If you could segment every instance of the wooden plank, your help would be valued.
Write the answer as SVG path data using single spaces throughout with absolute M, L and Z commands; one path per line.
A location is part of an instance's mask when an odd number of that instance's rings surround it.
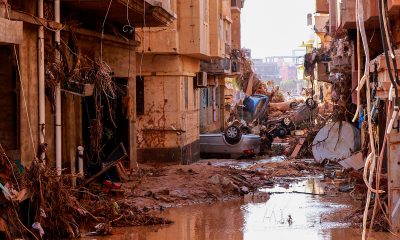
M 21 44 L 23 40 L 23 22 L 19 21 L 12 21 L 4 18 L 0 18 L 0 43 L 5 44 Z
M 54 29 L 62 29 L 63 27 L 63 25 L 54 21 L 36 17 L 36 16 L 28 14 L 29 13 L 24 13 L 12 10 L 11 9 L 10 15 L 10 19 L 13 20 L 20 21 L 35 25 L 41 25 Z
M 121 161 L 120 160 L 116 160 L 118 161 L 115 161 L 103 167 L 103 169 L 84 182 L 80 187 L 81 188 L 87 185 L 95 180 L 101 175 L 107 171 L 112 167 L 116 165 L 116 164 Z
M 119 160 L 118 163 L 116 165 L 117 170 L 119 177 L 122 181 L 126 182 L 130 180 L 127 172 L 125 168 L 121 162 Z
M 293 159 L 296 158 L 303 145 L 305 141 L 305 138 L 300 138 L 299 142 L 296 146 L 290 157 L 291 158 Z

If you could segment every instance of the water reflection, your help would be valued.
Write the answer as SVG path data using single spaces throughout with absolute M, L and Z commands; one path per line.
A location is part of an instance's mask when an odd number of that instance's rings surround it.
M 116 235 L 100 238 L 85 238 L 89 239 L 114 239 L 147 240 L 264 240 L 284 240 L 288 239 L 305 240 L 358 240 L 362 237 L 359 229 L 348 229 L 346 224 L 331 220 L 327 220 L 326 216 L 339 210 L 351 209 L 353 206 L 337 202 L 337 198 L 310 194 L 305 193 L 325 193 L 327 184 L 319 180 L 310 179 L 288 186 L 282 186 L 263 190 L 271 193 L 270 199 L 266 202 L 260 203 L 249 202 L 244 200 L 206 205 L 193 206 L 167 210 L 160 215 L 175 221 L 171 226 L 158 227 L 121 228 L 114 231 Z M 398 239 L 388 234 L 374 234 L 371 239 L 387 240 Z M 288 221 L 290 215 L 292 222 Z

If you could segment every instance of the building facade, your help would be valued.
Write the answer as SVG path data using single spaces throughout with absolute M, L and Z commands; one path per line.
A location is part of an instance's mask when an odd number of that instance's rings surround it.
M 79 167 L 77 161 L 77 147 L 84 147 L 86 153 L 96 153 L 87 156 L 84 161 L 95 161 L 95 159 L 104 159 L 122 142 L 129 156 L 129 166 L 134 167 L 137 161 L 136 152 L 136 123 L 135 118 L 136 110 L 131 102 L 136 101 L 136 48 L 141 44 L 135 33 L 135 29 L 145 24 L 149 27 L 167 26 L 177 17 L 170 7 L 168 1 L 159 2 L 151 1 L 115 1 L 111 3 L 104 1 L 76 1 L 72 0 L 50 1 L 28 1 L 10 0 L 0 2 L 0 58 L 4 64 L 0 66 L 0 78 L 4 85 L 1 107 L 7 114 L 0 118 L 0 142 L 5 150 L 13 160 L 20 160 L 24 166 L 28 166 L 36 157 L 45 159 L 52 166 L 57 165 L 58 170 L 64 169 L 68 172 L 75 172 Z M 109 88 L 104 84 L 111 84 Z
M 139 161 L 168 161 L 186 163 L 198 160 L 200 156 L 199 132 L 209 132 L 220 131 L 224 123 L 223 116 L 225 77 L 231 75 L 232 27 L 233 21 L 231 15 L 233 8 L 230 1 L 216 0 L 194 1 L 189 2 L 176 0 L 171 2 L 171 7 L 177 14 L 177 18 L 169 27 L 163 28 L 140 29 L 139 35 L 143 43 L 136 56 L 136 69 L 138 73 L 137 83 L 137 97 L 141 91 L 145 95 L 137 99 L 137 109 L 144 109 L 137 115 L 137 129 L 138 157 Z

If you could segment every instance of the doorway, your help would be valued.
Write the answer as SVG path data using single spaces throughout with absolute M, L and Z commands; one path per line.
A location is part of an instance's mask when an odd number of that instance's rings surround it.
M 2 63 L 0 66 L 0 85 L 1 83 L 0 92 L 0 108 L 2 112 L 0 116 L 0 143 L 7 152 L 12 151 L 18 152 L 19 148 L 19 126 L 18 109 L 19 111 L 18 93 L 16 81 L 17 77 L 17 73 L 14 55 L 12 48 L 12 46 L 6 45 L 0 45 L 0 58 Z
M 129 157 L 129 148 L 130 144 L 129 131 L 129 120 L 126 114 L 123 98 L 127 93 L 128 78 L 114 78 L 113 80 L 119 88 L 118 95 L 115 99 L 106 98 L 106 96 L 102 96 L 102 101 L 101 106 L 96 106 L 94 97 L 92 96 L 83 98 L 82 103 L 82 136 L 86 154 L 90 164 L 99 167 L 100 163 L 103 162 L 122 142 Z M 96 121 L 96 107 L 102 109 L 102 116 L 100 122 Z M 99 129 L 102 134 L 99 138 L 99 145 L 94 144 L 95 136 L 96 133 Z

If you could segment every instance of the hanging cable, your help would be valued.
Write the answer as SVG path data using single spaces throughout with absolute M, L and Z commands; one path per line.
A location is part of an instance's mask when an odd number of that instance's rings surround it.
M 363 44 L 363 47 L 365 55 L 364 73 L 357 88 L 357 91 L 360 92 L 364 85 L 367 79 L 369 83 L 369 69 L 368 67 L 370 59 L 369 58 L 369 54 L 368 39 L 367 39 L 365 27 L 364 22 L 364 16 L 363 3 L 358 0 L 357 0 L 356 5 L 356 10 L 357 22 L 359 30 Z M 358 105 L 355 116 L 354 115 L 353 122 L 357 119 L 360 111 L 360 105 Z
M 372 121 L 371 116 L 371 98 L 369 72 L 369 65 L 370 61 L 368 41 L 366 34 L 364 22 L 364 8 L 362 0 L 357 0 L 356 8 L 357 14 L 357 19 L 365 53 L 365 57 L 364 74 L 358 87 L 358 91 L 360 91 L 365 83 L 366 84 L 367 106 L 367 111 L 368 127 L 370 146 L 371 152 L 367 159 L 365 163 L 364 170 L 363 178 L 365 183 L 368 188 L 366 202 L 363 217 L 363 224 L 362 239 L 365 240 L 366 238 L 367 221 L 372 192 L 376 191 L 371 187 L 376 163 L 376 155 L 375 142 L 374 138 Z M 369 171 L 369 175 L 367 180 L 368 169 Z
M 102 25 L 101 37 L 100 46 L 100 62 L 103 63 L 103 46 L 104 30 L 106 21 L 112 4 L 113 0 L 110 0 L 107 11 L 106 12 Z
M 391 68 L 391 65 L 388 52 L 387 39 L 385 28 L 385 25 L 383 15 L 384 14 L 383 5 L 384 0 L 380 0 L 378 1 L 379 15 L 379 20 L 381 33 L 382 43 L 383 48 L 388 72 L 390 81 L 393 86 L 395 94 L 394 107 L 398 112 L 399 107 L 398 90 L 397 82 L 394 79 Z
M 391 55 L 394 72 L 395 77 L 394 81 L 396 82 L 397 86 L 392 84 L 391 89 L 393 89 L 394 89 L 395 95 L 395 101 L 394 99 L 395 104 L 391 119 L 387 127 L 386 134 L 390 134 L 391 131 L 395 120 L 398 115 L 399 111 L 399 105 L 398 86 L 400 83 L 397 66 L 397 64 L 394 47 L 394 41 L 393 36 L 390 30 L 391 28 L 390 24 L 390 20 L 388 18 L 388 11 L 387 2 L 386 0 L 382 0 L 381 4 L 383 4 L 381 11 L 384 25 L 385 29 L 385 36 L 388 43 L 388 47 L 387 51 L 390 51 L 390 55 Z M 388 65 L 388 70 L 391 74 L 391 70 L 389 70 L 389 66 Z M 387 53 L 385 50 L 385 54 Z
M 369 81 L 367 78 L 367 96 L 368 116 L 368 125 L 370 138 L 371 152 L 366 161 L 364 171 L 364 180 L 368 188 L 367 196 L 363 219 L 363 226 L 362 239 L 365 240 L 366 236 L 367 221 L 369 208 L 371 199 L 371 191 L 370 187 L 372 184 L 375 167 L 375 143 L 372 132 L 372 128 L 370 112 L 370 90 Z M 385 58 L 389 74 L 390 80 L 395 90 L 396 99 L 395 100 L 395 105 L 391 122 L 393 122 L 398 113 L 398 93 L 397 84 L 393 77 L 391 70 L 390 62 L 389 58 L 388 45 L 391 46 L 390 41 L 388 41 L 388 29 L 387 18 L 383 8 L 384 0 L 378 0 L 379 14 L 379 18 L 381 34 L 383 48 L 384 50 Z M 362 6 L 362 2 L 358 1 L 359 14 L 363 13 Z M 366 178 L 367 170 L 368 168 L 370 172 L 368 182 Z M 390 132 L 391 128 L 392 128 L 390 122 L 389 124 L 387 132 Z M 395 61 L 393 61 L 394 55 L 391 62 L 395 65 Z M 359 22 L 362 17 L 363 16 L 359 16 L 358 18 Z M 393 48 L 391 48 L 393 52 Z
M 356 21 L 357 35 L 357 82 L 358 82 L 356 90 L 357 92 L 357 105 L 356 112 L 352 121 L 353 122 L 355 122 L 357 119 L 359 115 L 361 103 L 361 88 L 359 87 L 361 84 L 361 38 L 360 34 L 359 25 L 358 21 Z M 358 10 L 357 5 L 358 7 L 358 2 L 356 2 L 356 17 L 358 20 Z

